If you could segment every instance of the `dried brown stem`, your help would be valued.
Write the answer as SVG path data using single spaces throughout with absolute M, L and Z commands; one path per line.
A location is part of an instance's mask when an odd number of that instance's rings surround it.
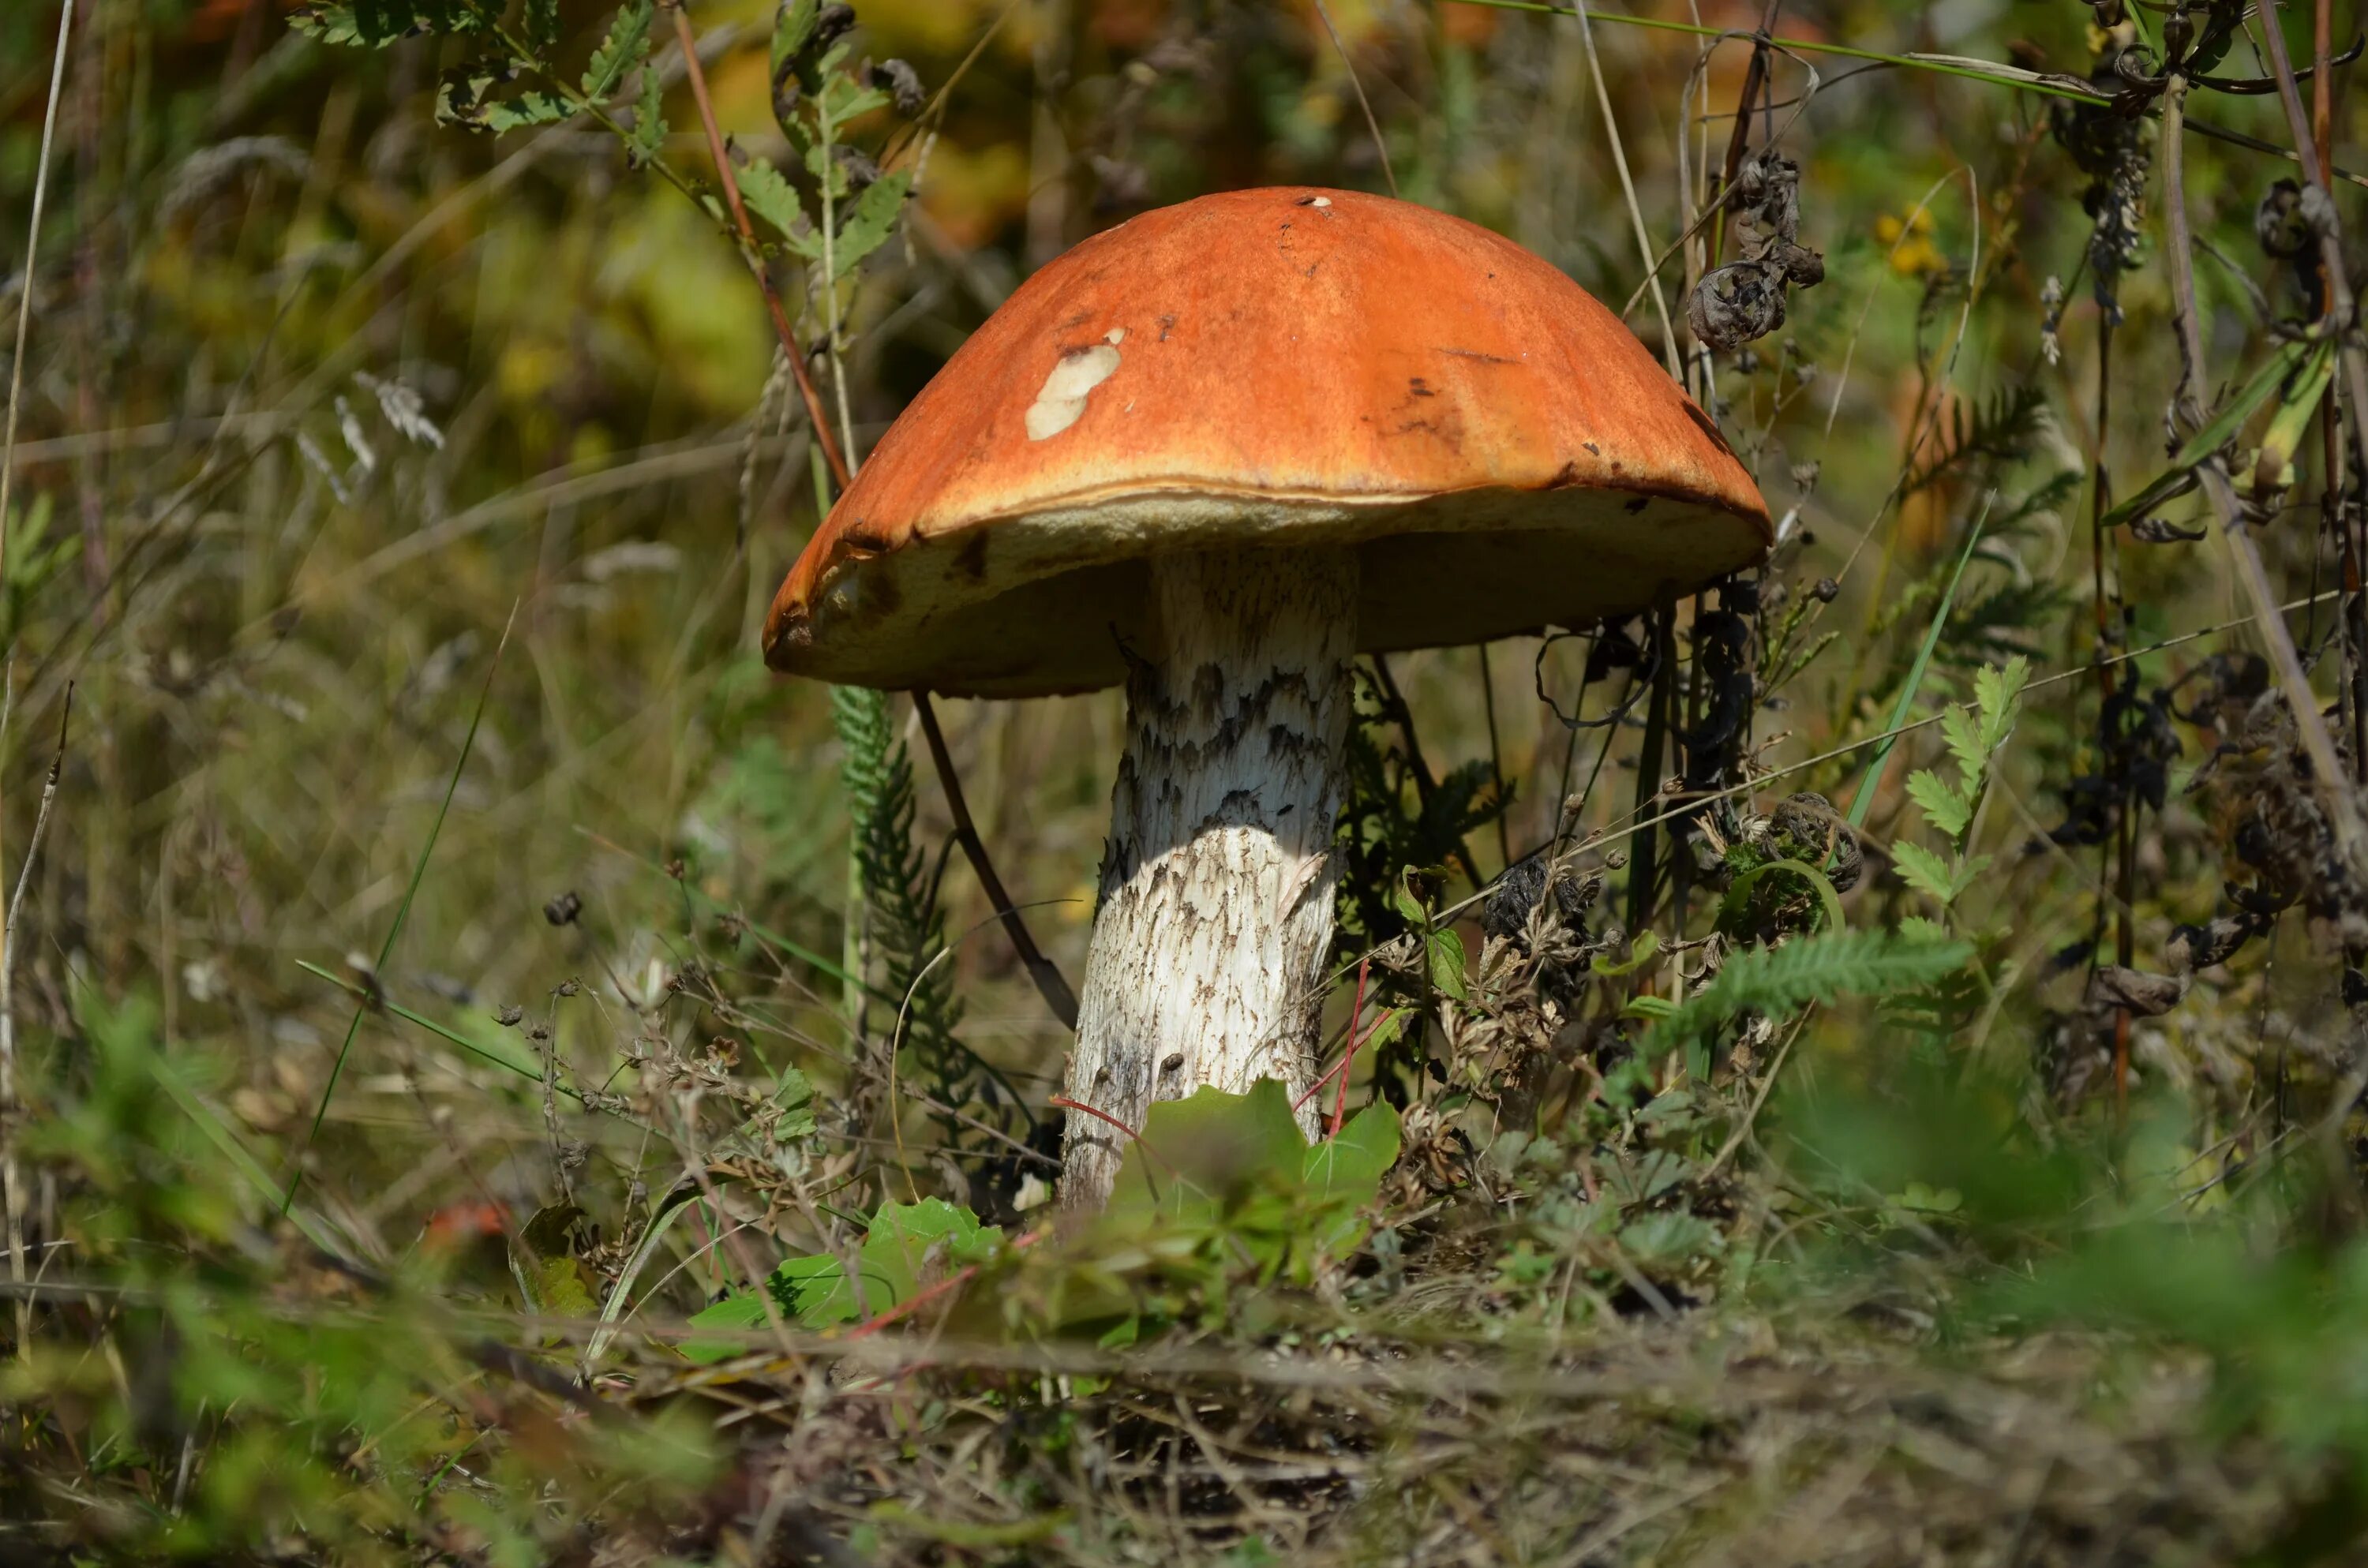
M 976 829 L 930 699 L 925 691 L 914 693 L 915 706 L 928 750 L 954 822 L 955 836 L 1042 997 L 1064 1028 L 1074 1031 L 1077 1021 L 1077 1002 L 1075 993 L 1053 961 L 1041 950 L 993 866 Z
M 2198 468 L 2198 479 L 2214 510 L 2240 585 L 2249 604 L 2312 766 L 2313 781 L 2345 862 L 2356 876 L 2368 876 L 2356 797 L 2338 759 L 2334 744 L 2231 484 L 2215 458 Z M 2172 241 L 2166 249 L 2187 387 L 2203 386 L 2205 375 L 2190 247 L 2179 241 L 2188 231 L 2180 150 L 2186 82 L 2175 77 L 2164 97 L 2163 141 L 2167 220 Z M 2282 47 L 2274 54 L 2290 92 L 2291 74 Z M 2264 30 L 2275 37 L 2274 17 Z
M 795 332 L 765 261 L 740 192 L 713 109 L 684 0 L 666 0 L 666 8 L 672 12 L 687 73 L 720 184 L 742 244 L 744 257 L 760 287 L 781 347 L 789 362 L 819 449 L 841 492 L 852 482 L 848 457 L 840 450 Z

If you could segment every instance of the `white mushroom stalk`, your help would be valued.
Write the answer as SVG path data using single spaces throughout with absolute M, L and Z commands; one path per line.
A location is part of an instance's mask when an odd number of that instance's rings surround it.
M 1154 561 L 1148 638 L 1128 676 L 1128 744 L 1119 770 L 1066 1094 L 1111 1120 L 1073 1115 L 1064 1152 L 1064 1206 L 1098 1210 L 1108 1197 L 1125 1151 L 1123 1128 L 1140 1129 L 1154 1100 L 1184 1096 L 1205 1085 L 1240 1094 L 1266 1076 L 1281 1080 L 1297 1102 L 1312 1076 L 1325 962 L 1332 936 L 1337 870 L 1330 850 L 1342 791 L 1342 756 L 1350 713 L 1357 586 L 1354 557 L 1344 550 L 1236 550 L 1183 553 Z M 1315 1133 L 1313 1107 L 1302 1109 L 1303 1130 Z

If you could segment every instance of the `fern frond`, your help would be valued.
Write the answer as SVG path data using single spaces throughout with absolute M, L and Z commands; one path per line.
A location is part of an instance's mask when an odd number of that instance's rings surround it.
M 1964 943 L 1908 940 L 1881 930 L 1823 931 L 1774 948 L 1748 949 L 1729 960 L 1716 977 L 1652 1028 L 1642 1053 L 1650 1058 L 1706 1036 L 1735 1017 L 1748 1011 L 1775 1015 L 1846 995 L 1889 996 L 1934 983 L 1964 964 L 1972 950 Z

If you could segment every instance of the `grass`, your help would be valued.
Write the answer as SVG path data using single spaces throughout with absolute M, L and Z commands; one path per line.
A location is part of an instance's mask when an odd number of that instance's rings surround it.
M 865 2 L 846 52 L 791 51 L 792 116 L 916 181 L 898 226 L 871 228 L 855 176 L 822 189 L 772 111 L 764 6 L 698 5 L 712 139 L 666 16 L 621 74 L 586 71 L 615 7 L 515 8 L 496 106 L 558 83 L 562 108 L 496 140 L 435 121 L 466 36 L 351 51 L 290 34 L 269 6 L 82 5 L 0 17 L 0 230 L 36 258 L 0 295 L 27 326 L 6 460 L 5 878 L 29 866 L 11 995 L 23 1111 L 2 1121 L 24 1255 L 0 1362 L 0 1557 L 42 1562 L 2338 1563 L 2368 1534 L 2359 907 L 2255 615 L 2206 543 L 2145 543 L 2133 523 L 2210 517 L 2169 475 L 2291 450 L 2291 487 L 2235 492 L 2344 773 L 2363 756 L 2357 496 L 2329 488 L 2320 397 L 2304 265 L 2261 252 L 2253 210 L 2294 154 L 2276 98 L 2212 95 L 2181 186 L 2199 255 L 2200 423 L 2165 424 L 2181 363 L 2151 118 L 2123 140 L 2089 100 L 2089 6 L 2023 6 L 1996 24 L 1840 0 L 1778 7 L 1766 114 L 1802 171 L 1799 236 L 1827 261 L 1780 334 L 1709 361 L 1655 312 L 1631 322 L 1707 399 L 1789 528 L 1758 581 L 1594 636 L 1394 655 L 1360 710 L 1355 855 L 1326 1019 L 1338 1146 L 1225 1165 L 1273 1131 L 1249 1103 L 1142 1131 L 1143 1202 L 1081 1233 L 1043 1222 L 1065 1037 L 972 869 L 904 699 L 836 725 L 828 692 L 766 676 L 753 651 L 766 604 L 828 491 L 805 409 L 821 403 L 856 458 L 1028 267 L 1138 207 L 1249 182 L 1386 186 L 1508 232 L 1616 305 L 1660 258 L 1671 317 L 1739 225 L 1706 221 L 1761 6 L 1554 7 Z M 1053 966 L 1080 976 L 1121 713 L 1107 695 L 936 710 L 972 825 Z M 723 140 L 742 177 L 762 158 L 830 244 L 701 206 Z M 795 397 L 742 246 L 769 241 L 783 317 L 818 390 Z M 869 103 L 862 64 L 911 60 L 925 107 Z M 69 689 L 75 717 L 40 857 L 26 856 Z M 2095 243 L 2124 188 L 2142 190 L 2133 252 Z M 1562 861 L 1515 900 L 1503 873 L 1541 845 Z M 2268 74 L 2257 33 L 2201 71 Z M 2309 66 L 2317 7 L 2287 6 L 2289 46 Z M 2352 161 L 2357 114 L 2336 94 L 2331 161 Z

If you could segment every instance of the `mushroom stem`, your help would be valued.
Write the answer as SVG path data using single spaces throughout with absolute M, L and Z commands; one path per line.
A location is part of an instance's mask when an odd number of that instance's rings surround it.
M 1234 1094 L 1272 1076 L 1298 1101 L 1311 1078 L 1320 1008 L 1319 983 L 1333 930 L 1336 869 L 1330 851 L 1341 793 L 1357 620 L 1357 564 L 1347 550 L 1219 551 L 1153 557 L 1147 646 L 1130 651 L 1128 744 L 1118 775 L 1067 1096 L 1139 1130 L 1151 1105 L 1212 1085 Z M 1065 1137 L 1063 1206 L 1095 1210 L 1107 1199 L 1124 1153 L 1124 1136 L 1099 1119 L 1071 1115 Z M 1303 1131 L 1315 1133 L 1313 1104 L 1302 1109 Z

